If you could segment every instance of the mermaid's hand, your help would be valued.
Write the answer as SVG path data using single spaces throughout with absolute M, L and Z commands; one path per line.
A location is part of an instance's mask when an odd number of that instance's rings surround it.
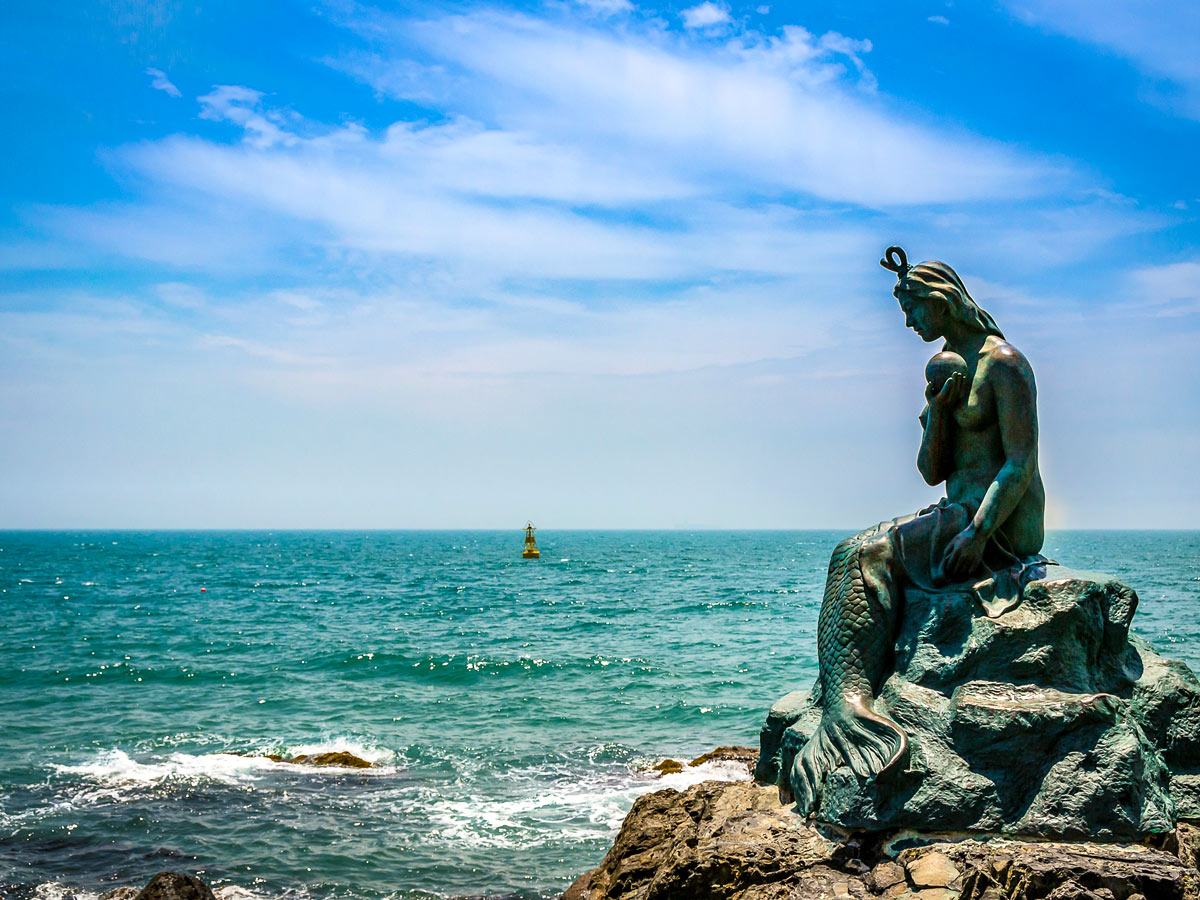
M 954 373 L 943 383 L 939 389 L 932 384 L 927 384 L 925 393 L 930 408 L 940 413 L 954 408 L 966 393 L 968 386 L 967 376 L 962 373 Z
M 975 529 L 974 524 L 970 524 L 950 541 L 943 556 L 942 571 L 950 581 L 961 581 L 976 573 L 980 568 L 986 541 Z

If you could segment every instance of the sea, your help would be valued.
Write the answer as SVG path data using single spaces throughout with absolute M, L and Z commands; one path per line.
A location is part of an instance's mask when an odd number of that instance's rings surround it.
M 736 764 L 709 763 L 660 778 L 649 767 L 667 757 L 686 761 L 720 745 L 754 745 L 767 708 L 786 692 L 810 686 L 815 674 L 815 629 L 829 553 L 843 533 L 828 531 L 649 532 L 539 530 L 540 560 L 521 559 L 523 531 L 355 532 L 0 532 L 0 896 L 22 900 L 87 900 L 120 885 L 140 886 L 161 869 L 194 872 L 229 898 L 552 898 L 601 859 L 637 796 L 710 778 L 745 778 Z M 1139 593 L 1134 628 L 1164 653 L 1200 670 L 1200 532 L 1051 532 L 1045 552 L 1066 566 L 1118 575 Z M 322 768 L 264 758 L 345 750 L 373 763 L 370 769 Z

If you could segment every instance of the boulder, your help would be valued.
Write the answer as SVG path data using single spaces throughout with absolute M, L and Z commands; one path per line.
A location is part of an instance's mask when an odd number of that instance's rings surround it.
M 205 883 L 195 876 L 177 872 L 160 872 L 153 876 L 147 885 L 137 894 L 134 900 L 216 900 L 213 892 Z
M 1187 849 L 1192 831 L 1159 849 L 1135 844 L 1083 842 L 1025 842 L 995 835 L 947 838 L 912 832 L 901 832 L 888 841 L 869 835 L 839 836 L 798 815 L 792 804 L 782 802 L 776 788 L 753 783 L 707 781 L 681 792 L 664 789 L 637 799 L 610 850 L 598 867 L 584 874 L 562 895 L 562 900 L 833 900 L 881 898 L 896 900 L 1115 900 L 1200 900 L 1200 876 Z
M 1128 632 L 1138 600 L 1133 590 L 1114 578 L 1048 566 L 1044 576 L 1026 585 L 1020 604 L 991 618 L 973 592 L 908 590 L 895 644 L 893 671 L 880 690 L 875 707 L 901 725 L 910 737 L 910 756 L 904 769 L 863 783 L 845 766 L 826 775 L 815 817 L 843 828 L 877 830 L 897 828 L 992 832 L 1053 838 L 1121 840 L 1171 832 L 1177 821 L 1200 818 L 1200 683 L 1184 664 L 1159 657 L 1148 644 Z M 789 694 L 774 705 L 761 732 L 756 778 L 784 785 L 793 759 L 820 722 L 819 683 L 812 692 Z

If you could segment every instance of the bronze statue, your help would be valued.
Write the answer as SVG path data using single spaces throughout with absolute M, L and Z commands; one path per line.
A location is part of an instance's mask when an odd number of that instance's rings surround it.
M 933 590 L 961 584 L 973 588 L 989 616 L 999 616 L 1017 602 L 1023 584 L 1044 558 L 1038 555 L 1044 540 L 1044 491 L 1038 467 L 1036 393 L 1033 371 L 1024 356 L 1006 340 L 991 316 L 976 304 L 951 266 L 933 261 L 910 267 L 903 249 L 890 246 L 880 264 L 898 275 L 894 290 L 908 325 L 926 342 L 944 339 L 944 348 L 927 365 L 926 407 L 919 417 L 924 430 L 916 465 L 928 484 L 946 483 L 946 498 L 914 514 L 883 523 L 842 541 L 832 553 L 818 627 L 820 725 L 795 758 L 787 781 L 802 813 L 813 809 L 824 775 L 844 763 L 861 779 L 876 778 L 897 766 L 907 755 L 908 738 L 901 726 L 872 708 L 876 693 L 889 672 L 903 590 L 910 585 Z

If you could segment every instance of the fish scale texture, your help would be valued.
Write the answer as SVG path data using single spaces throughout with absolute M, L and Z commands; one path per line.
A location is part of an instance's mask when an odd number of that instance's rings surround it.
M 790 787 L 801 809 L 810 810 L 817 801 L 820 785 L 828 773 L 845 763 L 862 778 L 871 778 L 894 764 L 907 749 L 906 737 L 895 723 L 874 713 L 871 702 L 883 676 L 893 629 L 890 615 L 868 584 L 862 557 L 864 543 L 885 532 L 887 525 L 881 524 L 840 542 L 831 556 L 825 594 L 818 623 L 818 646 L 825 711 L 819 728 L 796 757 L 790 774 Z

